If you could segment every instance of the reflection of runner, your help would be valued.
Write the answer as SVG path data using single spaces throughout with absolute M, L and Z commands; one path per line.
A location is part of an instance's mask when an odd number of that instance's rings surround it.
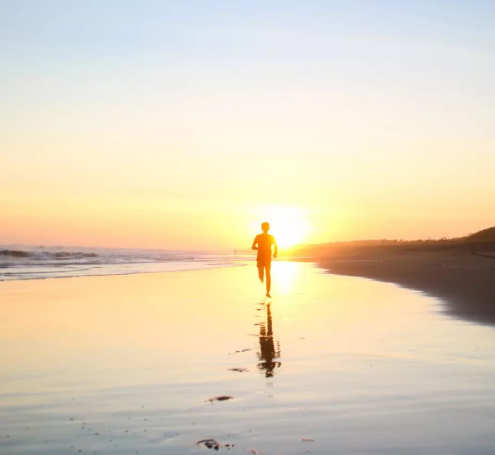
M 273 377 L 275 368 L 280 368 L 281 362 L 274 360 L 279 358 L 281 354 L 279 342 L 275 347 L 272 322 L 271 305 L 267 303 L 266 307 L 267 313 L 267 317 L 266 326 L 264 322 L 260 324 L 260 336 L 259 334 L 260 352 L 258 355 L 259 360 L 258 367 L 260 370 L 265 371 L 265 377 Z
M 257 264 L 260 282 L 264 282 L 264 273 L 266 272 L 266 288 L 267 292 L 265 296 L 270 297 L 271 279 L 271 273 L 272 245 L 274 245 L 274 250 L 273 257 L 276 258 L 278 249 L 274 236 L 268 234 L 270 226 L 268 222 L 264 222 L 261 226 L 263 233 L 256 236 L 252 245 L 252 249 L 258 251 L 257 256 Z

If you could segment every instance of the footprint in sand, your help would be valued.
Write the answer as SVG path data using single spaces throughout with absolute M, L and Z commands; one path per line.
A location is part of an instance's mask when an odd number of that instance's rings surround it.
M 228 444 L 230 443 L 225 444 L 221 444 L 217 441 L 214 439 L 203 439 L 205 440 L 201 440 L 196 443 L 198 445 L 203 445 L 209 449 L 213 449 L 218 451 L 221 448 L 226 448 L 229 450 L 235 446 L 234 444 Z
M 197 445 L 203 445 L 209 449 L 212 449 L 219 450 L 220 446 L 220 444 L 214 439 L 204 439 L 206 440 L 201 440 L 197 442 Z

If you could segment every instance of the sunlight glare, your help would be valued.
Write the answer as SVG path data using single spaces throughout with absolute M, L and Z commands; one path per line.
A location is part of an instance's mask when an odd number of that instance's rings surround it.
M 308 234 L 309 230 L 306 220 L 306 216 L 302 210 L 295 207 L 285 206 L 276 206 L 271 208 L 267 219 L 270 223 L 270 233 L 274 235 L 280 248 L 287 248 L 303 242 Z

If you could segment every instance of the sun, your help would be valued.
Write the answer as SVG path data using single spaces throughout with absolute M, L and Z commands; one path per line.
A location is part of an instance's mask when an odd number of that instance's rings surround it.
M 305 241 L 308 234 L 309 230 L 305 215 L 303 210 L 297 208 L 284 206 L 276 206 L 270 210 L 269 216 L 267 219 L 270 223 L 270 234 L 274 235 L 278 245 L 281 248 L 288 248 Z

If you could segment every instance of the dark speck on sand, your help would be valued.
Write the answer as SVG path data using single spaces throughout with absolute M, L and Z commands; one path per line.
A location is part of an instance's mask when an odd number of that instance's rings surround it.
M 222 395 L 223 396 L 218 396 L 210 398 L 206 401 L 214 402 L 215 401 L 225 401 L 233 399 L 233 397 L 232 396 Z

